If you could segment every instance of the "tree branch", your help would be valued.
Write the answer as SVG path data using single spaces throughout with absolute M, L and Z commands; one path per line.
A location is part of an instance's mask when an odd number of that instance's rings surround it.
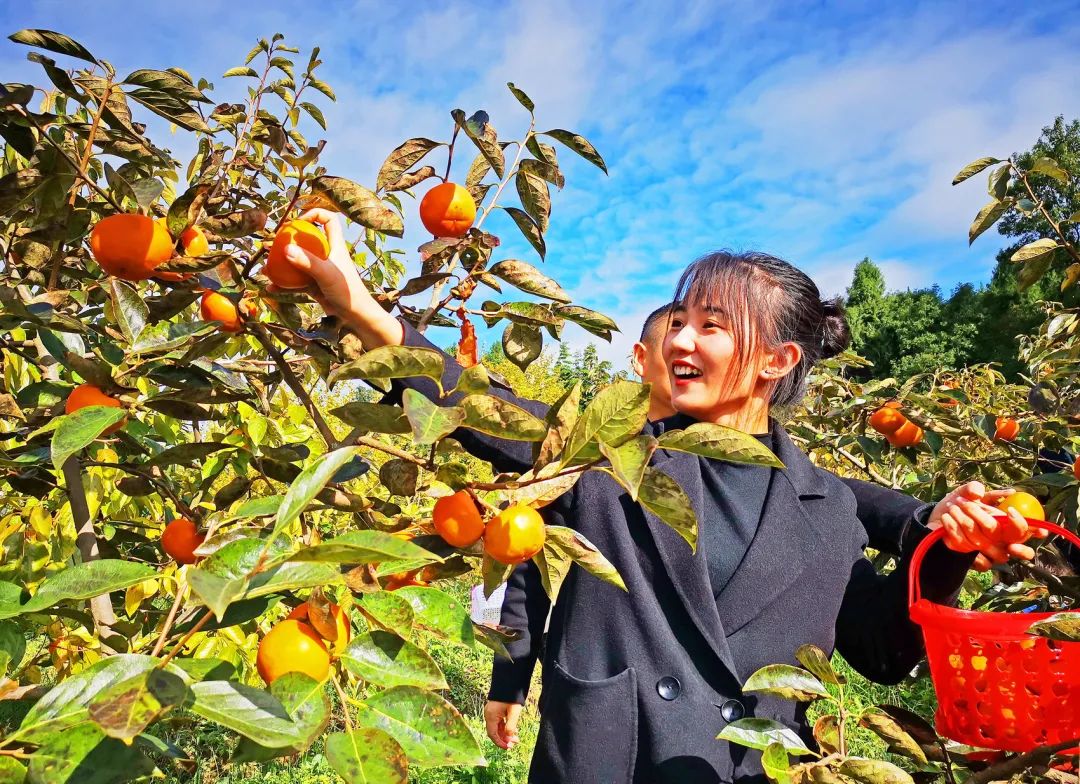
M 82 478 L 82 470 L 79 459 L 76 455 L 72 455 L 63 464 L 62 471 L 77 533 L 76 542 L 83 564 L 101 559 L 99 545 L 94 525 L 90 515 Z M 111 594 L 107 593 L 92 597 L 89 601 L 92 615 L 99 636 L 116 624 L 116 618 L 112 607 Z
M 271 357 L 281 372 L 285 382 L 299 399 L 311 417 L 329 449 L 334 447 L 335 439 L 333 432 L 315 405 L 307 391 L 302 384 L 281 352 L 275 347 L 271 338 L 262 326 L 252 321 L 250 328 L 252 333 Z
M 966 779 L 965 784 L 987 784 L 992 781 L 1008 780 L 1013 776 L 1035 766 L 1046 765 L 1054 754 L 1063 750 L 1080 745 L 1080 737 L 1067 741 L 1047 746 L 1042 746 L 1032 751 L 1011 758 L 982 770 Z

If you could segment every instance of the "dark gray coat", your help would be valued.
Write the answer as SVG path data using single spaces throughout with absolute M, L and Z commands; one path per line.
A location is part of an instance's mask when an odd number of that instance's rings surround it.
M 885 683 L 901 680 L 923 655 L 921 633 L 906 617 L 906 559 L 887 577 L 879 576 L 862 552 L 868 540 L 852 490 L 841 479 L 813 465 L 776 423 L 772 425 L 777 455 L 787 468 L 773 472 L 757 534 L 738 569 L 719 597 L 714 598 L 704 558 L 665 524 L 634 501 L 609 477 L 596 471 L 585 474 L 572 491 L 544 509 L 546 523 L 573 527 L 591 540 L 618 569 L 629 591 L 625 592 L 574 566 L 563 585 L 551 616 L 543 660 L 542 723 L 530 773 L 530 782 L 579 784 L 668 782 L 706 784 L 762 778 L 758 753 L 715 739 L 726 724 L 746 715 L 774 719 L 805 735 L 804 711 L 791 701 L 741 692 L 741 683 L 758 668 L 775 663 L 795 663 L 796 648 L 810 642 L 830 653 L 836 647 L 862 674 Z M 496 661 L 491 699 L 523 702 L 540 647 L 550 606 L 535 567 L 529 562 L 513 571 L 503 606 L 502 622 L 523 632 L 509 647 L 512 661 Z M 701 479 L 711 460 L 659 449 L 651 465 L 674 479 L 685 490 L 700 521 L 707 521 L 711 505 Z M 923 595 L 942 602 L 953 601 L 972 558 L 939 548 L 932 551 L 923 568 Z M 462 444 L 482 458 L 524 471 L 523 447 L 461 430 Z M 904 551 L 921 536 L 909 522 L 911 507 L 906 509 L 896 542 L 904 539 Z M 461 370 L 448 358 L 444 388 L 452 389 Z M 434 398 L 435 386 L 421 379 L 407 383 Z M 432 346 L 409 328 L 406 344 Z M 656 434 L 673 420 L 649 424 L 647 431 Z M 533 403 L 499 393 L 525 408 Z

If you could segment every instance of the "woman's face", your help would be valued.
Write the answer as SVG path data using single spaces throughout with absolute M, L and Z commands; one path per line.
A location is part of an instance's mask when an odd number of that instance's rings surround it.
M 702 421 L 730 423 L 741 421 L 749 410 L 764 405 L 767 414 L 766 382 L 762 377 L 762 371 L 769 359 L 758 352 L 751 352 L 751 356 L 739 357 L 737 338 L 727 315 L 701 306 L 693 305 L 673 310 L 668 330 L 663 343 L 663 355 L 671 383 L 672 403 L 675 409 Z

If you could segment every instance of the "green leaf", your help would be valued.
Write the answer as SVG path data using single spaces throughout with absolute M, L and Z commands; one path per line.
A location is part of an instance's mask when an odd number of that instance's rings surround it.
M 188 581 L 194 593 L 212 610 L 219 621 L 223 620 L 226 611 L 231 603 L 241 597 L 247 586 L 248 575 L 252 573 L 260 560 L 267 543 L 260 539 L 248 536 L 228 542 L 217 549 L 205 560 L 196 567 L 189 567 L 187 574 Z M 279 554 L 286 545 L 280 545 L 276 551 L 268 550 L 268 555 Z
M 491 170 L 490 165 L 484 155 L 480 153 L 473 161 L 467 173 L 465 184 L 466 188 L 471 190 L 477 186 Z
M 322 111 L 316 106 L 308 102 L 302 102 L 298 105 L 306 111 L 309 116 L 325 131 L 327 128 L 326 122 Z
M 459 404 L 464 412 L 463 425 L 468 428 L 510 440 L 529 441 L 542 441 L 547 433 L 547 427 L 545 423 L 527 411 L 495 395 L 473 394 L 462 399 Z
M 373 728 L 362 728 L 351 731 L 332 733 L 326 737 L 324 753 L 327 761 L 346 784 L 408 784 L 408 757 L 396 740 L 384 731 Z
M 577 381 L 551 406 L 545 419 L 549 429 L 541 448 L 536 464 L 537 470 L 559 459 L 561 453 L 579 417 L 579 410 L 581 390 L 581 382 Z
M 403 560 L 407 559 L 434 562 L 442 560 L 439 556 L 411 542 L 395 537 L 388 533 L 372 530 L 355 530 L 304 548 L 289 557 L 289 561 L 306 562 L 346 563 L 351 564 L 378 563 L 390 559 Z
M 821 752 L 826 755 L 840 752 L 840 738 L 838 717 L 831 714 L 826 714 L 819 717 L 814 724 L 812 732 Z
M 524 236 L 534 248 L 542 260 L 546 257 L 546 245 L 540 227 L 525 211 L 514 207 L 500 207 L 508 213 Z
M 1066 268 L 1063 280 L 1060 287 L 1063 292 L 1075 284 L 1080 278 L 1080 263 L 1073 263 Z
M 515 184 L 522 206 L 527 214 L 533 219 L 541 235 L 546 232 L 549 224 L 551 205 L 550 191 L 545 180 L 531 170 L 521 167 L 515 177 Z
M 65 461 L 98 438 L 105 430 L 124 419 L 126 413 L 124 409 L 107 406 L 92 405 L 78 410 L 73 413 L 60 417 L 51 441 L 51 457 L 54 468 L 60 472 Z
M 268 692 L 239 683 L 228 681 L 204 681 L 192 684 L 191 689 L 194 699 L 190 709 L 193 713 L 234 731 L 264 746 L 272 748 L 298 745 L 303 741 L 299 729 L 279 700 Z
M 25 654 L 26 642 L 25 637 L 18 625 L 12 622 L 0 622 L 0 677 L 6 675 L 9 670 L 15 671 L 19 666 Z M 18 602 L 18 595 L 14 600 Z
M 984 206 L 979 212 L 973 222 L 969 230 L 969 245 L 973 243 L 975 239 L 989 228 L 1005 213 L 1009 205 L 1005 202 L 995 200 Z
M 302 753 L 324 732 L 329 722 L 331 711 L 330 704 L 325 692 L 325 685 L 306 674 L 298 672 L 288 672 L 274 680 L 269 688 L 272 695 L 281 702 L 295 726 L 301 742 L 293 746 L 266 748 L 246 738 L 242 739 L 232 760 L 236 762 L 262 762 L 281 755 Z
M 485 367 L 480 363 L 464 370 L 461 374 L 455 387 L 453 392 L 466 395 L 475 394 L 486 394 L 490 386 L 489 376 Z
M 251 578 L 249 587 L 245 594 L 245 598 L 253 598 L 278 593 L 300 590 L 317 586 L 327 587 L 342 583 L 344 579 L 337 565 L 330 563 L 304 562 L 289 562 L 260 573 Z
M 617 446 L 639 433 L 646 423 L 650 398 L 650 386 L 626 381 L 618 381 L 599 391 L 579 418 L 570 436 L 562 457 L 562 465 L 568 465 L 588 444 L 598 442 Z
M 51 736 L 64 733 L 76 725 L 90 722 L 87 706 L 96 694 L 155 667 L 161 661 L 150 656 L 129 654 L 115 654 L 95 663 L 77 675 L 71 676 L 52 688 L 31 707 L 24 717 L 17 731 L 6 740 L 38 744 L 44 743 Z
M 242 67 L 235 67 L 228 70 L 223 74 L 223 78 L 238 77 L 240 76 L 258 78 L 259 74 L 254 68 L 241 66 Z
M 921 764 L 926 764 L 928 760 L 925 753 L 916 739 L 909 734 L 896 720 L 882 711 L 872 708 L 864 712 L 859 721 L 859 725 L 872 731 L 886 742 L 890 753 L 901 755 L 913 760 Z
M 523 291 L 563 303 L 570 303 L 571 299 L 556 281 L 544 275 L 531 265 L 515 259 L 510 259 L 499 262 L 490 268 L 489 272 Z
M 229 606 L 243 594 L 248 583 L 243 576 L 229 577 L 216 574 L 201 567 L 190 567 L 187 573 L 187 580 L 193 592 L 214 614 L 218 620 L 222 621 Z
M 520 164 L 520 168 L 540 177 L 547 182 L 552 184 L 561 189 L 565 184 L 565 178 L 555 163 L 547 160 L 531 159 L 525 159 Z
M 327 484 L 337 471 L 345 464 L 360 454 L 361 448 L 357 446 L 336 449 L 319 457 L 293 481 L 276 516 L 273 531 L 274 538 L 287 526 L 293 522 Z
M 26 776 L 27 770 L 25 765 L 12 757 L 0 757 L 0 784 L 23 784 Z
M 1068 185 L 1069 179 L 1069 174 L 1058 162 L 1046 156 L 1042 156 L 1034 160 L 1031 166 L 1031 171 L 1049 176 L 1058 181 L 1063 185 Z
M 148 69 L 140 69 L 129 74 L 124 80 L 125 84 L 149 88 L 167 93 L 182 101 L 211 102 L 209 98 L 188 81 L 173 72 Z
M 487 113 L 482 111 L 476 112 L 468 120 L 462 110 L 456 108 L 450 113 L 455 122 L 475 144 L 481 153 L 500 179 L 504 176 L 505 162 L 503 151 L 497 140 L 497 134 L 489 122 Z
M 614 321 L 601 313 L 576 305 L 560 305 L 555 308 L 556 315 L 569 320 L 577 324 L 587 331 L 610 342 L 611 338 L 611 333 L 620 331 Z
M 1053 254 L 1043 255 L 1026 262 L 1017 274 L 1017 289 L 1020 291 L 1025 291 L 1041 278 L 1049 269 L 1053 260 Z
M 801 701 L 812 701 L 829 695 L 823 684 L 807 671 L 795 666 L 783 664 L 776 664 L 764 667 L 758 670 L 749 677 L 743 686 L 743 691 L 758 691 L 779 696 L 785 699 Z
M 254 517 L 267 516 L 276 513 L 280 507 L 284 498 L 283 494 L 250 499 L 246 501 L 234 510 L 229 519 L 240 519 L 250 517 Z
M 383 346 L 367 352 L 358 359 L 336 368 L 329 374 L 328 383 L 332 385 L 338 381 L 352 379 L 383 380 L 424 376 L 432 379 L 435 383 L 440 385 L 444 369 L 443 358 L 439 352 L 432 349 L 401 346 Z
M 1080 642 L 1080 613 L 1070 612 L 1061 612 L 1033 624 L 1027 630 L 1029 634 L 1034 634 L 1054 640 L 1070 642 Z
M 639 434 L 617 447 L 605 443 L 600 443 L 600 451 L 610 462 L 613 475 L 628 491 L 633 501 L 637 502 L 639 489 L 646 469 L 657 446 L 657 438 L 647 434 Z
M 429 445 L 450 434 L 460 427 L 464 419 L 464 411 L 459 407 L 441 407 L 432 402 L 415 389 L 410 388 L 405 390 L 403 397 L 403 408 L 412 428 L 415 444 L 422 446 Z
M 993 164 L 1000 163 L 1000 160 L 992 157 L 983 157 L 969 164 L 960 170 L 952 180 L 952 184 L 956 185 L 977 174 Z
M 409 634 L 412 629 L 415 617 L 411 603 L 404 597 L 398 596 L 396 592 L 380 591 L 363 595 L 360 600 L 359 607 L 365 615 L 370 615 L 381 625 L 398 633 L 403 636 Z
M 192 225 L 210 190 L 210 186 L 203 183 L 196 182 L 174 200 L 170 206 L 167 217 L 167 227 L 170 234 L 174 237 L 179 237 L 185 229 Z
M 698 526 L 695 514 L 689 498 L 678 484 L 667 475 L 653 468 L 646 468 L 645 475 L 638 492 L 638 500 L 647 509 L 672 528 L 687 541 L 693 551 L 696 551 L 696 543 L 698 535 Z
M 471 620 L 468 611 L 456 599 L 436 588 L 413 586 L 406 586 L 393 592 L 398 596 L 408 601 L 413 609 L 415 622 L 453 641 L 472 646 L 474 642 L 474 637 Z
M 796 658 L 802 665 L 822 682 L 842 685 L 847 681 L 835 672 L 827 656 L 822 649 L 812 644 L 804 644 L 796 652 Z
M 1056 240 L 1048 238 L 1043 238 L 1027 244 L 1012 254 L 1009 261 L 1017 263 L 1034 261 L 1048 255 L 1052 256 L 1060 246 Z
M 31 46 L 39 47 L 55 53 L 62 54 L 78 58 L 95 64 L 99 64 L 95 57 L 80 44 L 67 36 L 46 29 L 24 29 L 9 35 L 9 40 Z
M 431 151 L 443 145 L 427 138 L 419 137 L 407 140 L 392 151 L 380 168 L 376 181 L 376 190 L 383 190 L 398 181 L 405 172 L 422 159 Z
M 360 225 L 394 237 L 401 237 L 405 229 L 401 216 L 390 208 L 371 191 L 346 178 L 324 175 L 311 180 L 311 187 L 313 192 L 324 197 L 332 203 L 335 208 Z
M 551 477 L 541 481 L 529 483 L 518 488 L 507 491 L 507 499 L 510 503 L 524 505 L 536 508 L 541 508 L 549 504 L 570 490 L 583 475 L 582 471 L 573 471 L 568 473 L 558 474 L 546 469 L 554 469 L 558 467 L 554 464 L 548 464 L 545 468 L 537 471 L 535 475 Z M 521 480 L 530 480 L 535 477 L 531 470 L 521 476 Z
M 113 784 L 119 780 L 126 781 L 150 774 L 155 768 L 153 762 L 142 754 L 139 749 L 112 738 L 107 738 L 97 726 L 87 723 L 48 737 L 29 759 L 28 781 L 38 784 Z
M 1011 164 L 1006 163 L 989 174 L 988 183 L 988 194 L 993 198 L 999 200 L 1004 199 L 1007 193 Z
M 849 758 L 843 761 L 837 771 L 842 775 L 864 784 L 914 784 L 911 775 L 894 764 L 881 760 L 854 758 Z
M 352 426 L 362 428 L 369 432 L 392 434 L 403 434 L 411 432 L 411 426 L 402 409 L 398 407 L 362 401 L 355 401 L 331 410 L 331 414 Z
M 789 757 L 782 744 L 774 742 L 768 745 L 762 754 L 762 767 L 768 778 L 778 784 L 788 784 L 792 781 L 789 771 Z
M 596 546 L 581 534 L 567 527 L 559 526 L 545 526 L 546 532 L 545 547 L 550 543 L 550 548 L 576 563 L 593 575 L 626 591 L 626 585 L 617 570 L 599 550 Z
M 379 469 L 379 479 L 381 483 L 393 495 L 408 497 L 415 495 L 419 476 L 419 468 L 415 463 L 401 459 L 392 459 L 385 462 Z
M 90 717 L 106 735 L 129 743 L 153 722 L 170 709 L 184 704 L 190 696 L 189 689 L 183 678 L 170 672 L 153 669 L 116 684 L 98 693 L 87 706 Z
M 504 331 L 502 337 L 502 347 L 507 358 L 516 366 L 524 372 L 532 362 L 536 360 L 541 354 L 543 345 L 543 337 L 539 328 L 519 323 L 510 323 Z
M 177 125 L 193 132 L 210 133 L 210 128 L 206 124 L 201 115 L 186 102 L 180 100 L 165 92 L 143 88 L 126 91 L 128 96 L 156 114 Z
M 554 138 L 599 168 L 607 174 L 608 172 L 605 162 L 593 145 L 580 135 L 561 129 L 548 130 L 542 134 Z
M 222 238 L 234 238 L 245 237 L 260 232 L 266 227 L 267 215 L 262 209 L 247 209 L 217 216 L 211 216 L 201 223 L 200 227 Z
M 210 455 L 223 450 L 233 450 L 237 448 L 235 445 L 218 442 L 201 442 L 181 444 L 168 448 L 142 464 L 143 469 L 154 467 L 163 468 L 174 465 L 189 466 L 204 462 Z
M 344 665 L 352 672 L 370 684 L 386 687 L 405 685 L 434 690 L 443 690 L 449 688 L 438 665 L 427 652 L 418 646 L 390 632 L 373 630 L 353 639 L 341 656 Z
M 65 567 L 62 571 L 55 572 L 44 580 L 32 598 L 22 605 L 0 604 L 0 620 L 22 614 L 36 612 L 49 608 L 63 601 L 88 599 L 133 585 L 158 576 L 155 568 L 138 562 L 112 559 L 103 559 Z
M 124 335 L 130 343 L 134 343 L 138 338 L 147 325 L 148 309 L 143 298 L 137 293 L 133 287 L 111 276 L 108 280 L 109 292 L 111 296 L 114 316 Z
M 784 468 L 783 463 L 754 436 L 735 429 L 712 423 L 697 422 L 683 430 L 674 430 L 663 433 L 659 439 L 659 448 L 669 450 L 685 452 L 713 459 L 779 468 Z
M 512 82 L 507 82 L 507 85 L 510 91 L 523 107 L 532 114 L 535 109 L 535 104 L 524 91 L 519 88 Z
M 398 686 L 368 697 L 358 707 L 356 719 L 361 725 L 386 732 L 400 744 L 412 762 L 421 767 L 486 765 L 486 761 L 465 720 L 454 706 L 436 694 L 409 686 Z
M 798 755 L 813 753 L 795 732 L 779 722 L 770 719 L 752 718 L 743 718 L 728 724 L 717 737 L 718 740 L 723 740 L 763 751 L 773 743 L 779 743 L 787 753 Z

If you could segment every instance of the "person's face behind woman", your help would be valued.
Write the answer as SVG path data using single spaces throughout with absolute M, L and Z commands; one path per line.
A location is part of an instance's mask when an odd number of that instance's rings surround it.
M 777 380 L 797 365 L 802 352 L 794 343 L 784 343 L 774 349 L 767 348 L 748 334 L 749 323 L 736 323 L 724 312 L 699 304 L 692 303 L 674 309 L 663 345 L 663 354 L 671 384 L 672 404 L 676 410 L 702 421 L 719 423 L 750 432 L 764 432 L 768 425 L 770 392 Z

